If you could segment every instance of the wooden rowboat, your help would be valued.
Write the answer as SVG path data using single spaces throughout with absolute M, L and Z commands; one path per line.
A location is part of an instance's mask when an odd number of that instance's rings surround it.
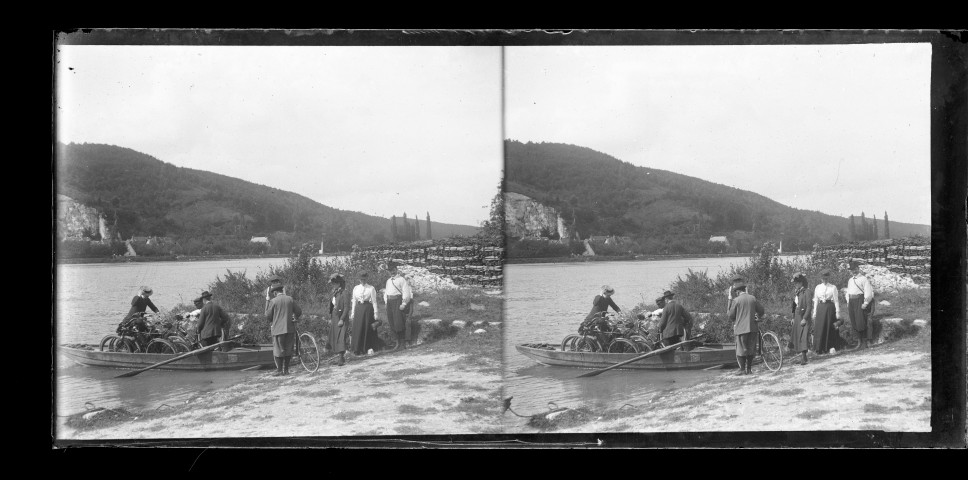
M 272 345 L 244 345 L 227 352 L 215 351 L 198 354 L 158 367 L 165 370 L 199 371 L 218 370 L 237 370 L 260 366 L 274 367 Z M 149 353 L 135 353 L 100 351 L 97 346 L 61 345 L 58 350 L 75 362 L 83 365 L 130 369 L 141 369 L 174 357 L 172 354 Z
M 642 359 L 616 369 L 651 370 L 664 370 L 697 369 L 736 364 L 735 344 L 707 344 L 685 351 L 678 349 Z M 610 353 L 562 351 L 559 345 L 545 344 L 524 344 L 515 346 L 517 351 L 544 365 L 600 369 L 640 356 L 644 353 Z

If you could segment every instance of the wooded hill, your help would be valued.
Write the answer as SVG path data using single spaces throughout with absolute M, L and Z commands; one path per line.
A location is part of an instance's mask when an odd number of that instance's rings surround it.
M 325 237 L 327 250 L 348 251 L 353 244 L 368 245 L 386 243 L 390 238 L 390 219 L 332 208 L 298 194 L 211 172 L 179 167 L 127 148 L 101 144 L 58 144 L 55 158 L 57 191 L 79 202 L 105 212 L 109 222 L 117 221 L 117 229 L 124 239 L 134 236 L 168 236 L 184 238 L 215 237 L 236 237 L 247 242 L 251 236 L 267 236 L 277 232 L 287 232 L 293 241 L 318 242 Z M 435 238 L 476 234 L 478 227 L 432 222 L 432 231 Z
M 759 194 L 664 170 L 636 166 L 588 148 L 566 144 L 521 142 L 505 140 L 505 190 L 526 195 L 561 212 L 566 222 L 572 223 L 582 239 L 597 235 L 630 236 L 639 244 L 641 253 L 680 253 L 704 251 L 711 235 L 726 235 L 737 251 L 747 251 L 754 242 L 767 239 L 777 241 L 783 233 L 784 250 L 810 250 L 814 244 L 842 243 L 849 240 L 849 219 L 841 217 L 788 207 Z M 930 226 L 892 222 L 889 227 L 892 238 L 918 234 L 930 237 Z M 878 217 L 879 231 L 884 232 L 883 219 Z M 882 212 L 866 212 L 869 219 L 873 213 L 880 217 Z

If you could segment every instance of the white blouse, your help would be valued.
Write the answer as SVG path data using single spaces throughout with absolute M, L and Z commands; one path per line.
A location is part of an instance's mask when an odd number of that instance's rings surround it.
M 355 318 L 355 307 L 358 302 L 363 302 L 367 301 L 371 303 L 374 310 L 374 318 L 376 318 L 378 313 L 378 308 L 377 293 L 375 287 L 367 284 L 365 285 L 358 285 L 354 287 L 352 295 L 353 300 L 351 308 L 351 318 Z
M 840 319 L 840 310 L 838 296 L 838 291 L 835 285 L 829 284 L 819 283 L 815 289 L 813 300 L 813 311 L 817 312 L 817 307 L 820 302 L 833 301 L 835 306 L 836 317 Z

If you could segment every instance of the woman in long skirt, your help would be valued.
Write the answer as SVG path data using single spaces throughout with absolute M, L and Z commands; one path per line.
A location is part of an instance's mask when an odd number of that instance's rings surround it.
M 378 309 L 376 289 L 367 283 L 368 274 L 365 272 L 361 274 L 360 284 L 353 288 L 351 314 L 353 319 L 351 349 L 355 355 L 365 355 L 369 349 L 374 347 L 377 343 L 377 333 L 374 328 L 378 313 Z
M 841 317 L 837 289 L 833 284 L 829 283 L 830 270 L 821 271 L 822 283 L 815 288 L 813 300 L 814 321 L 815 323 L 814 330 L 815 352 L 820 356 L 832 349 L 840 348 L 841 344 L 839 334 L 835 322 Z
M 332 350 L 331 351 L 339 354 L 338 366 L 345 365 L 345 354 L 347 338 L 350 327 L 350 320 L 351 300 L 345 288 L 345 281 L 344 277 L 338 274 L 333 274 L 330 278 L 330 282 L 334 287 L 331 297 L 330 306 L 331 323 L 329 337 L 329 344 Z
M 808 282 L 806 276 L 801 273 L 797 273 L 793 278 L 793 282 L 798 286 L 794 294 L 794 299 L 792 307 L 794 316 L 792 329 L 793 333 L 791 341 L 793 345 L 792 350 L 801 354 L 801 364 L 807 364 L 807 352 L 809 349 L 809 335 L 812 325 L 810 317 L 811 311 L 810 294 L 808 288 Z

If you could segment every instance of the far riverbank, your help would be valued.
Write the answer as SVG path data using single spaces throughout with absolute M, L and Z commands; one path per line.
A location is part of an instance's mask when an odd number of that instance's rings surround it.
M 652 261 L 697 258 L 717 258 L 748 257 L 750 253 L 731 253 L 725 254 L 698 253 L 694 254 L 663 254 L 641 255 L 611 256 L 584 256 L 562 257 L 526 258 L 514 258 L 510 257 L 505 260 L 505 264 L 525 264 L 558 263 L 600 262 L 617 261 Z M 781 256 L 787 256 L 808 255 L 812 252 L 792 252 L 788 253 L 782 253 Z
M 102 263 L 121 263 L 144 262 L 176 262 L 199 261 L 231 260 L 240 259 L 264 259 L 287 258 L 291 256 L 288 254 L 277 254 L 251 255 L 241 254 L 239 255 L 177 255 L 155 256 L 142 256 L 128 257 L 124 256 L 100 258 L 56 258 L 56 264 L 79 264 Z M 351 253 L 343 252 L 336 252 L 319 255 L 327 257 L 336 256 L 347 256 Z

